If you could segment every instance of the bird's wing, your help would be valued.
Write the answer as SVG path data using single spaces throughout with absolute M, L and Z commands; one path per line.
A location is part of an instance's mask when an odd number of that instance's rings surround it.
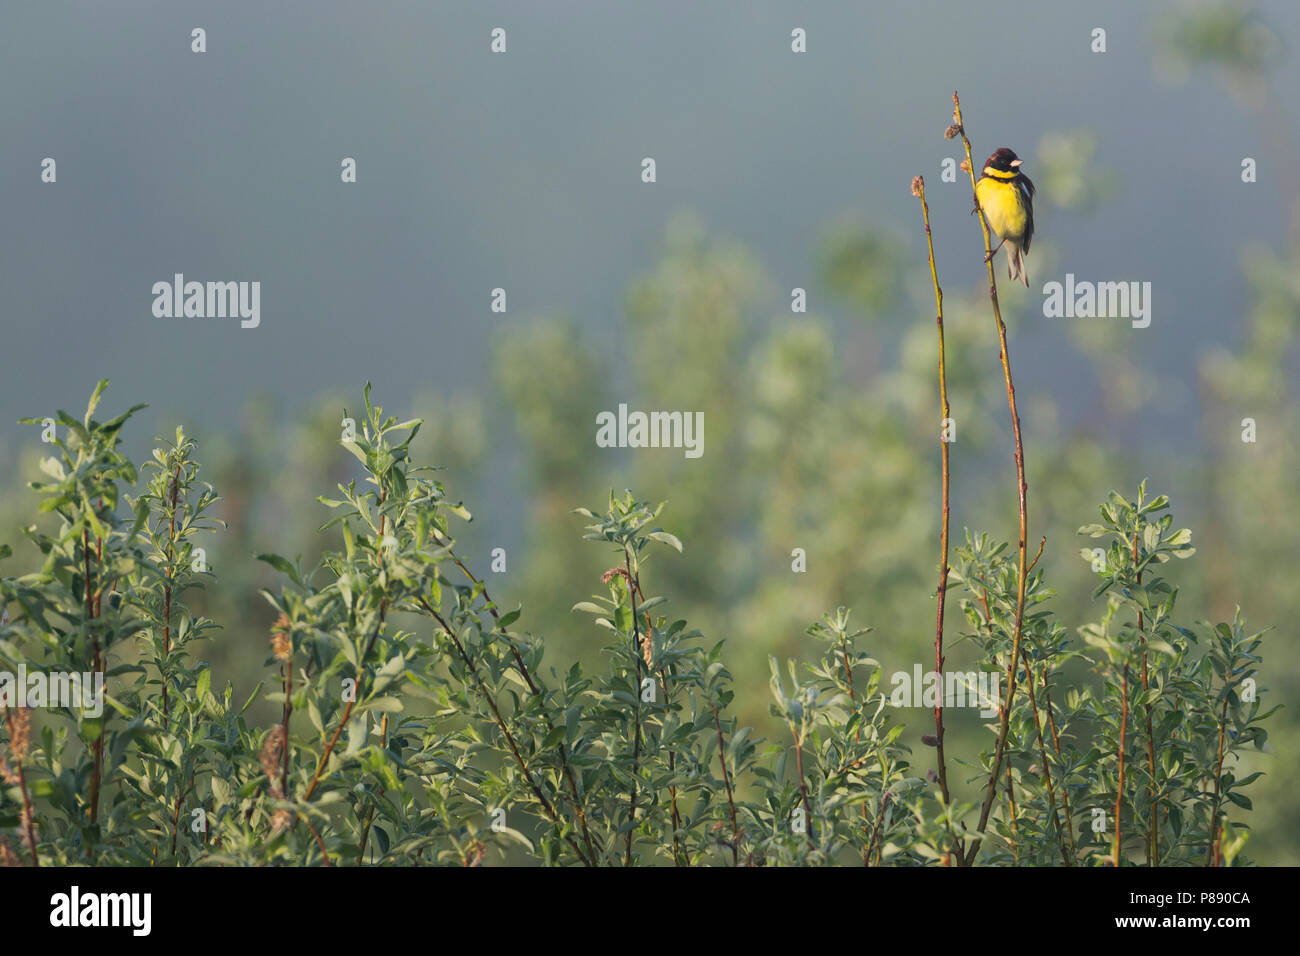
M 1032 201 L 1035 189 L 1031 180 L 1022 174 L 1022 180 L 1024 188 L 1021 199 L 1026 208 L 1026 224 L 1021 246 L 1024 253 L 1028 253 L 1032 239 L 1034 228 Z

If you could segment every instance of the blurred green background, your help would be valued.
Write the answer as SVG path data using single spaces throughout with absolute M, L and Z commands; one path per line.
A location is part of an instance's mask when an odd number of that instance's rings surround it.
M 1264 695 L 1288 704 L 1300 683 L 1290 625 L 1300 607 L 1290 568 L 1298 551 L 1295 328 L 1300 315 L 1300 171 L 1295 152 L 1298 8 L 1282 3 L 1099 4 L 1085 11 L 1037 5 L 861 4 L 633 4 L 313 5 L 311 21 L 246 5 L 128 4 L 119 12 L 57 2 L 14 12 L 0 43 L 0 182 L 7 205 L 0 257 L 5 309 L 0 538 L 17 546 L 6 575 L 35 565 L 20 539 L 43 446 L 16 418 L 81 408 L 97 377 L 113 377 L 105 409 L 148 400 L 126 443 L 136 460 L 179 423 L 193 436 L 228 526 L 208 551 L 218 582 L 198 603 L 226 628 L 203 652 L 244 693 L 262 677 L 271 614 L 256 591 L 274 580 L 253 553 L 320 554 L 325 511 L 313 499 L 356 473 L 336 439 L 366 380 L 389 411 L 428 420 L 415 445 L 477 517 L 459 535 L 465 555 L 486 572 L 490 548 L 506 548 L 507 570 L 488 579 L 499 600 L 526 608 L 520 625 L 546 636 L 550 665 L 599 661 L 600 632 L 570 607 L 598 589 L 610 556 L 584 541 L 573 506 L 600 507 L 612 487 L 669 503 L 662 519 L 686 549 L 648 564 L 645 586 L 727 648 L 742 718 L 779 737 L 767 710 L 766 655 L 813 656 L 804 628 L 824 612 L 848 604 L 887 673 L 931 664 L 938 537 L 938 408 L 933 304 L 912 175 L 928 183 L 946 317 L 956 544 L 964 527 L 1012 538 L 1016 512 L 1006 404 L 968 185 L 941 181 L 952 89 L 960 88 L 977 161 L 1001 144 L 1016 148 L 1039 187 L 1030 290 L 1001 284 L 1025 431 L 1032 542 L 1044 535 L 1054 609 L 1070 628 L 1101 615 L 1075 532 L 1112 487 L 1132 497 L 1144 476 L 1194 534 L 1198 555 L 1173 570 L 1182 622 L 1228 619 L 1239 604 L 1252 625 L 1276 627 L 1265 644 Z M 1300 864 L 1300 713 L 1286 708 L 1271 721 L 1246 854 L 1266 864 Z M 262 280 L 262 328 L 152 318 L 150 286 L 178 271 L 198 280 Z M 1043 318 L 1041 284 L 1064 278 L 1151 281 L 1153 324 Z M 594 416 L 618 407 L 704 411 L 706 451 L 597 449 Z M 949 754 L 972 757 L 985 733 L 971 711 L 951 715 Z M 955 608 L 949 615 L 950 667 L 974 661 Z M 924 762 L 928 714 L 915 713 L 904 738 Z M 508 53 L 495 59 L 486 48 L 491 27 L 508 29 Z M 338 183 L 340 157 L 358 158 L 358 184 Z M 207 27 L 209 53 L 189 53 L 189 29 Z M 37 181 L 43 156 L 59 159 L 57 185 Z M 659 183 L 639 182 L 641 157 L 657 158 Z M 788 51 L 793 27 L 808 29 L 809 53 Z M 792 288 L 808 290 L 808 314 L 790 312 Z M 488 310 L 496 286 L 509 294 L 505 316 Z M 1107 52 L 1090 52 L 1092 28 L 1107 29 Z M 1242 158 L 1257 160 L 1258 183 L 1241 182 Z M 791 549 L 807 551 L 807 573 L 791 572 Z M 1240 441 L 1245 417 L 1257 421 L 1258 442 Z M 958 798 L 977 787 L 950 770 Z

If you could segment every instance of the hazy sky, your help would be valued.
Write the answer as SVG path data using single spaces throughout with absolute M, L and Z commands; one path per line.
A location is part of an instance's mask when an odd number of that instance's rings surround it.
M 927 173 L 937 215 L 970 208 L 966 186 L 937 187 L 939 161 L 957 150 L 941 138 L 952 89 L 960 88 L 980 156 L 1005 143 L 1030 154 L 1045 132 L 1088 127 L 1098 135 L 1101 163 L 1120 174 L 1121 194 L 1098 216 L 1044 215 L 1063 268 L 1083 278 L 1151 280 L 1155 294 L 1153 326 L 1133 339 L 1139 357 L 1161 352 L 1163 365 L 1190 360 L 1210 341 L 1233 342 L 1245 300 L 1239 266 L 1244 243 L 1281 237 L 1278 181 L 1265 166 L 1255 187 L 1239 184 L 1240 157 L 1264 154 L 1260 126 L 1209 76 L 1176 86 L 1160 81 L 1152 64 L 1155 19 L 1168 4 L 999 2 L 995 18 L 980 3 L 729 2 L 117 3 L 8 3 L 0 30 L 0 307 L 3 311 L 0 435 L 11 449 L 18 416 L 81 403 L 98 377 L 114 378 L 113 408 L 137 399 L 214 426 L 229 423 L 249 392 L 271 392 L 291 415 L 326 386 L 354 391 L 373 378 L 395 409 L 415 390 L 480 388 L 487 375 L 487 342 L 503 318 L 488 311 L 490 289 L 507 287 L 511 319 L 542 312 L 569 312 L 609 343 L 619 335 L 626 284 L 653 266 L 673 212 L 693 209 L 710 230 L 749 244 L 781 288 L 808 286 L 813 311 L 835 313 L 813 269 L 826 225 L 851 213 L 894 228 L 919 250 L 907 180 Z M 154 318 L 151 286 L 180 272 L 190 279 L 261 281 L 261 327 L 242 330 L 235 321 Z M 1027 337 L 1032 379 L 1073 374 L 1060 331 L 1042 328 Z M 956 256 L 971 237 L 939 236 L 949 286 L 977 282 L 981 264 Z M 1260 5 L 1282 37 L 1297 36 L 1299 5 L 1277 2 Z M 796 25 L 808 30 L 808 54 L 791 54 L 788 35 Z M 639 182 L 641 157 L 656 157 L 659 183 Z M 1108 53 L 1088 51 L 1093 26 L 1108 29 Z M 1295 61 L 1286 62 L 1277 88 L 1300 89 Z M 359 183 L 340 183 L 342 157 L 356 157 Z M 489 53 L 489 31 L 508 30 L 508 53 Z M 207 29 L 207 53 L 190 52 L 192 27 Z M 40 161 L 56 158 L 58 183 L 40 182 Z M 1295 115 L 1269 120 L 1293 130 Z

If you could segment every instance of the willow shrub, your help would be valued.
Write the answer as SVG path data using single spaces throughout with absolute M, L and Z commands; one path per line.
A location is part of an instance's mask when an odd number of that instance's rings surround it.
M 969 534 L 951 575 L 983 668 L 1001 673 L 1000 721 L 1013 670 L 1019 678 L 989 826 L 977 835 L 975 804 L 944 804 L 929 751 L 909 752 L 877 664 L 860 645 L 865 635 L 843 608 L 808 629 L 825 650 L 815 663 L 771 660 L 771 705 L 789 738 L 765 743 L 728 713 L 735 694 L 722 646 L 668 614 L 669 597 L 654 593 L 653 563 L 684 547 L 658 523 L 661 510 L 625 493 L 598 510 L 577 509 L 589 540 L 609 552 L 609 569 L 573 611 L 608 634 L 607 668 L 598 674 L 546 662 L 542 638 L 520 629 L 521 609 L 501 606 L 456 549 L 455 525 L 471 516 L 408 451 L 420 424 L 385 416 L 365 392 L 363 421 L 341 443 L 363 465 L 364 477 L 319 500 L 343 544 L 313 567 L 266 553 L 283 582 L 267 599 L 279 614 L 265 647 L 266 681 L 242 702 L 192 652 L 197 639 L 222 640 L 216 624 L 189 611 L 186 595 L 214 583 L 202 542 L 219 528 L 216 492 L 200 480 L 194 443 L 181 432 L 154 452 L 136 498 L 137 469 L 116 450 L 130 411 L 104 422 L 95 418 L 102 382 L 82 418 L 31 419 L 58 452 L 43 463 L 47 480 L 33 484 L 44 520 L 26 531 L 41 558 L 35 571 L 1 579 L 0 661 L 6 673 L 0 851 L 8 864 L 303 865 L 534 862 L 557 865 L 1052 864 L 1242 864 L 1251 776 L 1236 777 L 1239 753 L 1266 740 L 1256 679 L 1261 639 L 1236 621 L 1187 627 L 1179 621 L 1176 589 L 1159 574 L 1170 560 L 1190 557 L 1190 531 L 1174 529 L 1165 497 L 1111 495 L 1084 533 L 1105 546 L 1082 550 L 1099 574 L 1100 620 L 1071 632 L 1053 616 L 1041 570 L 1029 573 L 1020 660 L 1010 661 L 1019 572 L 988 536 Z M 11 676 L 79 673 L 105 682 L 102 711 L 93 700 L 20 699 Z M 281 708 L 273 727 L 250 726 L 245 715 L 258 693 Z M 996 764 L 989 749 L 965 757 L 975 783 Z

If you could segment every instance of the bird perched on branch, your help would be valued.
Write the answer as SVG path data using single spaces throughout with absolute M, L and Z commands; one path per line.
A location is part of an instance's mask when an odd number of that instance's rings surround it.
M 1033 183 L 1020 169 L 1023 161 L 1010 149 L 1004 147 L 997 150 L 989 157 L 975 186 L 976 197 L 990 227 L 1001 240 L 986 256 L 986 261 L 990 260 L 1005 242 L 1008 246 L 1009 277 L 1013 281 L 1018 278 L 1028 287 L 1024 258 L 1029 251 L 1034 229 L 1032 200 L 1035 190 Z

